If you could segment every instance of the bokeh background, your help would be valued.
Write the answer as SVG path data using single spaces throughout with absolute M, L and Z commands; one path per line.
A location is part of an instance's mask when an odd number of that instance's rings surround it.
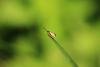
M 79 66 L 80 67 L 100 67 L 100 41 L 100 0 L 0 0 L 0 67 L 72 67 L 70 62 L 68 62 L 67 58 L 63 55 L 57 46 L 55 46 L 55 43 L 48 37 L 46 33 L 43 29 L 43 27 L 45 27 L 49 30 L 54 32 L 57 34 L 56 38 L 59 43 L 63 46 L 66 51 L 68 51 L 75 61 Z

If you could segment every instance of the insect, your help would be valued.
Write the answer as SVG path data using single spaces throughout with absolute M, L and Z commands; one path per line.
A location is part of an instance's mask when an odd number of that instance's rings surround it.
M 73 66 L 74 67 L 78 67 L 78 66 L 71 56 L 70 56 L 68 52 L 66 52 L 66 51 L 59 43 L 56 39 L 55 40 L 56 34 L 55 33 L 50 31 L 45 28 L 43 28 L 47 33 L 50 38 L 51 38 L 56 45 L 61 51 L 65 56 L 66 58 L 70 60 L 70 61 Z
M 55 33 L 50 31 L 45 28 L 43 28 L 48 34 L 48 36 L 54 39 L 56 36 L 56 34 Z

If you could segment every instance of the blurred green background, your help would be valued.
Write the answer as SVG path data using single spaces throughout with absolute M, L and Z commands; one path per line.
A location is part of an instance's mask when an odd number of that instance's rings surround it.
M 71 65 L 65 57 L 53 42 L 47 35 L 45 31 L 44 32 L 43 27 L 45 27 L 51 31 L 55 32 L 57 34 L 56 38 L 61 45 L 62 46 L 63 46 L 66 51 L 68 51 L 75 61 L 79 66 L 80 67 L 100 67 L 100 41 L 100 1 L 98 0 L 0 0 L 0 67 L 72 67 Z

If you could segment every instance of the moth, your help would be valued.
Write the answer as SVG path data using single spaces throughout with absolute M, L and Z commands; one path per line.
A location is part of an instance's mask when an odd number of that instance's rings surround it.
M 49 37 L 54 39 L 56 36 L 56 34 L 55 33 L 48 30 L 44 27 L 44 29 L 47 33 Z

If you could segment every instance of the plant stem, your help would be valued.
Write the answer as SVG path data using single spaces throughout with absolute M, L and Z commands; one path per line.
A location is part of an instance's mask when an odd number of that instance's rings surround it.
M 76 63 L 66 50 L 64 50 L 64 49 L 58 42 L 53 35 L 53 33 L 49 31 L 44 27 L 43 28 L 47 33 L 49 37 L 50 38 L 51 38 L 56 45 L 61 51 L 65 56 L 67 58 L 68 58 L 72 65 L 72 67 L 78 67 L 77 63 Z
M 77 63 L 76 63 L 68 53 L 69 52 L 65 51 L 63 47 L 58 43 L 56 39 L 49 36 L 53 41 L 56 45 L 61 51 L 65 56 L 67 58 L 69 58 L 69 60 L 72 64 L 73 67 L 78 67 Z

